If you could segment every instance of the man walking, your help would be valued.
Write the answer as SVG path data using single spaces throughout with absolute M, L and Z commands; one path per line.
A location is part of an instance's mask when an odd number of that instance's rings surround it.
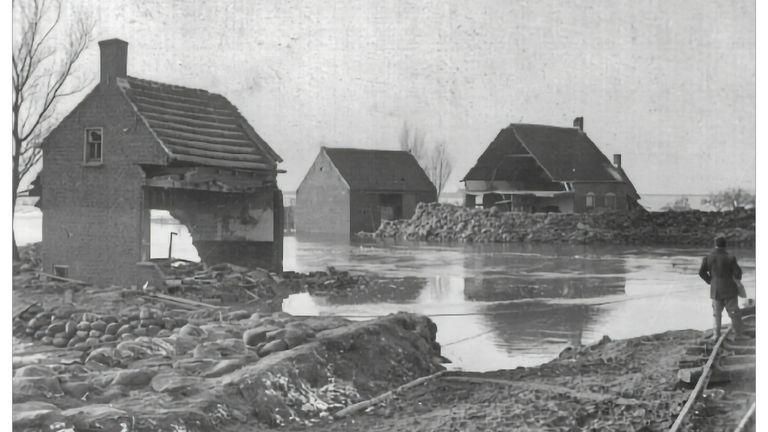
M 742 272 L 735 257 L 726 251 L 726 238 L 719 234 L 715 239 L 715 249 L 703 259 L 700 269 L 699 275 L 706 283 L 710 284 L 710 295 L 712 302 L 714 321 L 714 340 L 720 339 L 722 312 L 724 308 L 730 317 L 737 337 L 741 337 L 743 328 L 738 305 L 738 290 L 735 279 L 741 280 Z

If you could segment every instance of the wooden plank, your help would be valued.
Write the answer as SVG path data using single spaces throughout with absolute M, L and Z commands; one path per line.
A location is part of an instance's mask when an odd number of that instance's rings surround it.
M 668 432 L 675 432 L 679 430 L 689 411 L 693 405 L 698 395 L 706 385 L 709 380 L 711 369 L 720 347 L 731 329 L 729 327 L 721 336 L 713 348 L 712 352 L 707 362 L 702 370 L 702 374 L 687 401 L 680 412 L 677 418 Z
M 275 168 L 263 163 L 236 161 L 229 161 L 186 155 L 180 155 L 174 154 L 171 158 L 181 161 L 194 163 L 204 165 L 231 168 L 256 169 L 257 170 L 267 170 L 274 171 Z
M 220 125 L 216 124 L 212 126 L 204 125 L 200 125 L 193 121 L 180 122 L 166 119 L 157 119 L 155 115 L 153 118 L 148 118 L 150 125 L 154 128 L 158 128 L 174 130 L 199 135 L 223 135 L 232 138 L 243 137 L 248 138 L 241 129 L 227 125 Z
M 565 387 L 546 384 L 525 382 L 499 379 L 476 377 L 452 376 L 445 376 L 440 379 L 481 384 L 496 384 L 524 388 L 530 390 L 539 390 L 568 395 L 577 398 L 586 399 L 598 402 L 611 400 L 617 404 L 626 405 L 633 405 L 641 403 L 638 400 L 591 392 L 587 392 L 575 390 Z
M 76 283 L 82 285 L 90 285 L 92 284 L 86 282 L 74 279 L 54 275 L 40 271 L 36 272 L 42 276 L 55 280 L 59 280 L 59 281 Z
M 212 127 L 221 130 L 241 131 L 240 126 L 234 120 L 229 122 L 219 121 L 208 121 L 197 119 L 191 119 L 187 117 L 173 114 L 143 111 L 142 114 L 149 122 L 150 120 L 170 123 L 177 125 L 181 124 L 192 127 Z
M 171 109 L 178 109 L 182 111 L 190 111 L 194 113 L 210 114 L 215 115 L 230 115 L 233 111 L 230 109 L 213 106 L 208 100 L 204 98 L 194 102 L 186 102 L 174 101 L 169 99 L 165 99 L 161 96 L 138 91 L 132 91 L 131 98 L 140 103 L 170 108 Z
M 386 400 L 403 391 L 439 377 L 446 372 L 444 371 L 439 371 L 439 372 L 423 377 L 419 378 L 371 399 L 354 404 L 334 413 L 334 418 L 339 419 L 350 415 Z
M 207 150 L 203 150 L 195 148 L 191 148 L 184 146 L 180 146 L 167 142 L 168 146 L 174 154 L 182 154 L 192 156 L 208 157 L 217 159 L 237 161 L 258 162 L 263 161 L 263 158 L 253 153 L 248 154 L 244 153 L 236 154 Z
M 220 306 L 217 306 L 182 298 L 159 293 L 155 293 L 144 296 L 147 297 L 154 298 L 158 299 L 171 301 L 186 305 L 216 309 L 220 308 Z
M 216 123 L 221 122 L 233 125 L 238 125 L 238 118 L 232 115 L 218 115 L 207 113 L 199 113 L 191 112 L 144 103 L 132 99 L 132 101 L 137 107 L 142 115 L 146 112 L 152 113 L 176 115 L 191 120 L 199 120 Z
M 216 133 L 191 133 L 170 128 L 158 127 L 153 127 L 154 130 L 160 135 L 182 140 L 189 140 L 194 142 L 205 143 L 211 142 L 226 145 L 240 145 L 244 147 L 248 145 L 255 149 L 254 145 L 243 133 L 236 136 L 222 136 L 222 134 Z

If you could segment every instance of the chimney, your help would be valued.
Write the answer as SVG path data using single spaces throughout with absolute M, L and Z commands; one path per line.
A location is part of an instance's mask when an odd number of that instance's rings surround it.
M 583 132 L 584 128 L 584 121 L 583 117 L 576 117 L 573 121 L 573 127 L 578 129 Z
M 127 51 L 128 43 L 119 39 L 104 40 L 99 42 L 100 52 L 100 84 L 103 86 L 109 86 L 114 85 L 118 77 L 124 78 L 127 74 Z
M 621 154 L 614 154 L 613 157 L 614 164 L 617 168 L 621 168 Z

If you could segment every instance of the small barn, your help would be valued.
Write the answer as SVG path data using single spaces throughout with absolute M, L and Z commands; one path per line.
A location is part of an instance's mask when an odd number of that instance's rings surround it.
M 511 211 L 540 212 L 588 212 L 600 209 L 627 211 L 636 205 L 640 197 L 621 165 L 621 154 L 614 154 L 613 163 L 606 157 L 584 131 L 584 122 L 581 116 L 574 120 L 573 127 L 560 127 L 531 124 L 512 124 L 501 131 L 462 180 L 466 188 L 465 205 L 469 207 L 481 206 L 485 208 L 496 207 Z
M 436 189 L 414 157 L 406 151 L 393 151 L 322 147 L 318 155 L 299 186 L 296 195 L 295 221 L 297 233 L 336 234 L 347 236 L 352 233 L 375 231 L 383 220 L 410 218 L 419 202 L 434 202 L 437 198 Z
M 151 260 L 150 210 L 165 210 L 189 229 L 195 247 L 202 261 L 209 264 L 227 262 L 249 267 L 262 267 L 278 271 L 282 270 L 282 196 L 276 181 L 280 157 L 256 132 L 233 104 L 220 94 L 132 77 L 127 74 L 128 43 L 118 39 L 100 41 L 100 81 L 46 138 L 43 144 L 43 169 L 36 185 L 43 214 L 43 266 L 46 271 L 102 285 L 114 284 L 127 285 L 159 280 L 159 268 Z

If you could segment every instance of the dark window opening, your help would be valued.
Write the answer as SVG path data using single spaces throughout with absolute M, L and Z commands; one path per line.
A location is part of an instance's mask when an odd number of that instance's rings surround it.
M 54 265 L 53 267 L 54 275 L 58 277 L 69 277 L 69 266 L 65 265 Z
M 103 135 L 102 128 L 86 128 L 85 133 L 85 163 L 102 163 L 102 157 Z
M 607 193 L 605 197 L 605 206 L 610 209 L 615 209 L 616 207 L 616 198 L 615 194 L 611 193 Z

